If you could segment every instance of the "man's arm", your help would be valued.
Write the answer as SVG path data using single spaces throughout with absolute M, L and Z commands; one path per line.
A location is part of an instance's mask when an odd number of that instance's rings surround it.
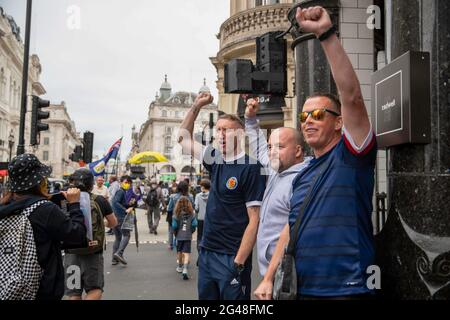
M 371 126 L 366 108 L 364 104 L 364 100 L 362 95 L 359 81 L 351 63 L 336 34 L 333 34 L 321 43 L 330 65 L 333 76 L 337 86 L 342 104 L 342 114 L 344 126 L 347 131 L 353 139 L 357 146 L 362 146 L 371 130 Z M 321 7 L 312 7 L 307 9 L 298 8 L 296 18 L 303 31 L 313 33 L 318 37 L 327 31 L 332 25 L 330 17 L 327 11 Z
M 261 130 L 258 122 L 256 116 L 259 109 L 259 101 L 250 98 L 247 102 L 247 106 L 245 116 L 245 129 L 246 133 L 249 138 L 249 146 L 250 154 L 255 155 L 258 161 L 265 167 L 270 167 L 270 162 L 268 154 L 268 146 L 266 138 Z
M 238 264 L 244 264 L 252 251 L 256 242 L 257 235 L 258 231 L 260 207 L 248 207 L 247 210 L 249 218 L 249 222 L 244 233 L 241 243 L 240 247 L 234 261 Z
M 269 266 L 263 279 L 258 287 L 254 293 L 258 300 L 271 300 L 272 298 L 273 284 L 276 272 L 284 254 L 285 249 L 289 242 L 290 236 L 289 231 L 290 233 L 289 225 L 287 224 L 281 233 L 271 260 Z
M 178 143 L 182 146 L 182 150 L 184 155 L 191 155 L 195 158 L 201 161 L 203 156 L 203 144 L 196 142 L 193 138 L 194 125 L 200 111 L 203 107 L 212 103 L 213 99 L 212 95 L 207 93 L 200 93 L 197 97 L 193 105 L 188 112 L 180 127 L 178 135 Z
M 118 221 L 114 213 L 112 213 L 110 214 L 105 216 L 106 222 L 105 227 L 110 228 L 112 229 L 118 225 Z

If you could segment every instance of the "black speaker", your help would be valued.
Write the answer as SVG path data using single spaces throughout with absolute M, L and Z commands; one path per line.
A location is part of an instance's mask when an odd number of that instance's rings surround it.
M 256 39 L 256 67 L 261 70 L 260 67 L 270 65 L 266 68 L 266 72 L 279 72 L 279 70 L 273 70 L 273 68 L 281 68 L 286 65 L 287 51 L 286 40 L 282 38 L 278 39 L 276 38 L 281 32 L 269 32 Z
M 224 88 L 226 93 L 246 93 L 252 91 L 252 76 L 253 66 L 251 60 L 235 59 L 225 64 L 224 71 Z

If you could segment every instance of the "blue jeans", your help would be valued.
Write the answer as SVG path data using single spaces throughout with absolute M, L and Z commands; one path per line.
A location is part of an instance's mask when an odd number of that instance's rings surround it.
M 113 230 L 115 236 L 115 240 L 113 246 L 113 255 L 117 254 L 122 256 L 130 240 L 130 231 L 128 230 L 122 230 L 121 228 L 123 221 L 124 220 L 118 222 L 118 224 Z M 113 260 L 115 260 L 114 258 L 113 256 Z

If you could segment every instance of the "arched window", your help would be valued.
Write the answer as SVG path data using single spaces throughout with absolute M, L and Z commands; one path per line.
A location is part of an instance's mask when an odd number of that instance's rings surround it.
M 162 117 L 166 118 L 167 116 L 167 111 L 166 110 L 162 110 Z

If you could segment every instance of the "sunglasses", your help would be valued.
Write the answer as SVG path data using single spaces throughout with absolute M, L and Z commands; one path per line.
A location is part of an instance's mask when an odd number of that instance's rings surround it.
M 321 109 L 316 109 L 312 111 L 308 112 L 304 112 L 300 113 L 300 121 L 301 123 L 305 123 L 309 116 L 311 116 L 313 120 L 320 121 L 321 121 L 324 119 L 327 112 L 335 116 L 339 117 L 341 115 L 331 110 L 325 109 L 327 108 L 323 108 Z

